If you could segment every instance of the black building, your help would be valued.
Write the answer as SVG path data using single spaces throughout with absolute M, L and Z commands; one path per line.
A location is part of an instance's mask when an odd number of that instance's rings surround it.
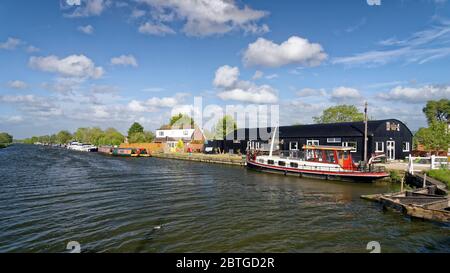
M 301 150 L 304 145 L 315 145 L 340 146 L 353 147 L 352 156 L 355 162 L 363 160 L 364 156 L 364 122 L 347 122 L 343 123 L 319 124 L 306 125 L 284 126 L 279 126 L 279 145 L 278 149 L 285 150 Z M 394 119 L 386 120 L 373 120 L 368 122 L 368 139 L 367 150 L 368 158 L 374 154 L 386 154 L 388 160 L 403 159 L 408 156 L 412 148 L 412 134 L 408 127 L 401 121 Z M 210 142 L 208 146 L 221 149 L 222 151 L 238 153 L 239 152 L 244 153 L 249 149 L 254 149 L 267 148 L 269 144 L 269 136 L 274 128 L 250 129 L 249 128 L 236 130 L 227 137 L 227 140 Z

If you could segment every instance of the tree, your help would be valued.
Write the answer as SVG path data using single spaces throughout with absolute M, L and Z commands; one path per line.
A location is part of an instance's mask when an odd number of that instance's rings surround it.
M 103 135 L 99 140 L 99 145 L 111 145 L 116 146 L 114 145 L 119 145 L 124 142 L 125 137 L 119 132 L 115 129 L 113 128 L 109 128 L 104 131 Z
M 58 132 L 56 136 L 56 142 L 59 144 L 66 144 L 72 140 L 72 136 L 71 133 L 65 130 L 61 130 L 63 131 Z
M 5 144 L 9 144 L 13 142 L 13 138 L 10 134 L 6 133 L 2 132 L 4 133 L 0 133 L 0 143 Z
M 450 142 L 450 133 L 447 126 L 448 126 L 446 122 L 433 121 L 428 128 L 420 128 L 414 136 L 414 143 L 416 147 L 420 144 L 424 145 L 425 149 L 432 151 L 438 151 L 442 150 L 446 151 L 448 149 Z
M 148 131 L 143 132 L 135 133 L 134 134 L 130 136 L 128 140 L 130 144 L 131 143 L 149 143 L 153 141 L 155 137 L 153 133 Z
M 220 140 L 224 140 L 228 134 L 232 133 L 233 131 L 237 130 L 237 125 L 235 121 L 232 116 L 226 115 L 221 119 L 220 119 L 215 127 L 215 138 Z
M 426 116 L 428 123 L 429 124 L 430 124 L 435 121 L 442 122 L 448 122 L 450 117 L 450 100 L 448 99 L 440 99 L 442 100 L 434 101 L 428 101 L 426 105 L 423 109 L 423 112 Z
M 144 127 L 140 124 L 136 122 L 134 122 L 131 126 L 128 131 L 128 137 L 131 137 L 133 134 L 138 133 L 143 133 L 144 131 Z
M 364 121 L 364 113 L 359 112 L 355 105 L 339 105 L 337 106 L 331 107 L 324 110 L 321 116 L 313 117 L 314 123 L 334 123 L 345 122 Z
M 190 129 L 195 128 L 195 124 L 194 120 L 190 116 L 179 113 L 178 115 L 174 116 L 171 117 L 169 124 L 172 129 Z
M 184 142 L 180 139 L 177 144 L 178 145 L 176 145 L 179 150 L 183 150 L 184 148 Z

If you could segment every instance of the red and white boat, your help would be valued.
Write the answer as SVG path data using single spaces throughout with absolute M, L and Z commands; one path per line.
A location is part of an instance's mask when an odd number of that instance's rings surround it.
M 353 162 L 351 154 L 352 147 L 326 146 L 303 146 L 303 151 L 291 151 L 283 152 L 281 151 L 273 152 L 273 139 L 269 154 L 259 151 L 252 151 L 247 154 L 247 167 L 261 171 L 275 173 L 280 173 L 286 175 L 290 175 L 310 177 L 331 180 L 357 181 L 368 182 L 390 176 L 383 167 L 376 166 L 373 162 L 373 158 L 368 161 L 368 164 L 362 165 L 357 165 Z

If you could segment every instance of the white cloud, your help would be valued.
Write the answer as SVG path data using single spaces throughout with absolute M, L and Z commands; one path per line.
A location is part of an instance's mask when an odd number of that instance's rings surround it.
M 373 50 L 348 56 L 334 58 L 331 63 L 353 66 L 361 65 L 374 66 L 384 65 L 392 62 L 399 61 L 407 63 L 414 63 L 423 64 L 436 59 L 439 59 L 450 56 L 450 47 L 448 47 L 448 39 L 450 39 L 450 24 L 441 21 L 441 24 L 433 27 L 429 29 L 413 33 L 410 37 L 402 40 L 395 38 L 390 38 L 379 42 L 379 45 L 383 47 L 382 49 Z
M 35 53 L 40 51 L 40 49 L 32 45 L 29 45 L 26 49 L 27 53 Z
M 22 81 L 18 80 L 16 80 L 8 82 L 8 86 L 11 88 L 16 89 L 26 89 L 28 88 L 28 84 Z
M 135 18 L 140 18 L 144 16 L 146 13 L 146 11 L 145 10 L 137 9 L 133 9 L 131 16 L 131 17 L 137 19 Z
M 215 74 L 215 78 L 213 82 L 213 84 L 217 87 L 229 87 L 234 85 L 237 81 L 239 77 L 239 71 L 238 67 L 233 67 L 226 65 L 224 65 L 217 70 Z
M 120 55 L 122 56 L 112 58 L 110 62 L 111 62 L 112 65 L 116 65 L 129 66 L 137 67 L 138 65 L 138 63 L 136 59 L 133 55 Z
M 162 108 L 172 108 L 177 106 L 188 94 L 184 93 L 178 93 L 171 97 L 153 97 L 143 101 L 133 100 L 129 102 L 127 106 L 130 111 L 135 112 L 155 112 Z
M 262 78 L 264 75 L 265 74 L 261 71 L 257 70 L 257 72 L 256 70 L 252 78 L 254 80 L 256 80 Z
M 294 63 L 309 66 L 314 66 L 318 65 L 326 59 L 327 55 L 320 44 L 315 43 L 311 43 L 306 39 L 296 36 L 292 36 L 286 41 L 278 45 L 272 41 L 267 40 L 263 38 L 258 38 L 255 42 L 250 44 L 244 54 L 243 59 L 244 64 L 248 66 L 254 66 L 277 67 Z
M 305 89 L 299 90 L 301 91 L 296 92 L 296 95 L 299 97 L 321 97 L 326 96 L 326 91 L 323 89 L 303 88 Z
M 415 88 L 413 87 L 408 87 L 398 86 L 392 89 L 388 92 L 378 94 L 378 97 L 385 100 L 399 101 L 409 103 L 424 103 L 429 100 L 436 100 L 446 98 L 450 98 L 450 86 L 446 85 L 426 85 L 424 86 Z
M 52 55 L 45 57 L 31 57 L 29 61 L 29 65 L 31 68 L 47 72 L 51 72 L 59 74 L 65 77 L 86 78 L 92 78 L 97 79 L 101 77 L 104 73 L 103 67 L 96 67 L 93 61 L 87 57 L 83 55 L 71 55 L 63 59 L 59 59 L 57 56 Z
M 90 35 L 94 33 L 94 27 L 91 25 L 88 25 L 84 26 L 79 26 L 77 29 L 81 32 L 85 34 L 86 34 Z
M 279 77 L 278 74 L 269 74 L 271 75 L 267 75 L 265 78 L 269 80 L 274 79 Z
M 332 100 L 341 102 L 346 101 L 351 101 L 363 99 L 360 93 L 357 89 L 346 87 L 338 87 L 333 90 L 331 94 L 331 98 Z
M 167 34 L 175 34 L 176 32 L 171 28 L 163 24 L 159 23 L 155 24 L 148 22 L 139 27 L 139 32 L 145 34 L 153 35 L 164 36 Z
M 105 0 L 82 0 L 79 5 L 65 5 L 61 8 L 67 9 L 69 8 L 74 9 L 72 13 L 68 14 L 65 15 L 68 17 L 73 17 L 71 18 L 79 17 L 83 17 L 96 16 L 101 15 L 104 10 L 110 5 L 111 1 Z
M 13 50 L 17 48 L 18 46 L 22 44 L 22 41 L 20 39 L 9 37 L 5 42 L 1 43 L 0 44 L 0 49 L 11 50 Z
M 265 25 L 259 26 L 255 23 L 269 13 L 262 11 L 254 10 L 247 6 L 242 8 L 238 7 L 234 0 L 139 0 L 139 2 L 148 4 L 152 9 L 151 13 L 153 20 L 158 22 L 165 21 L 167 22 L 176 20 L 185 22 L 182 31 L 190 36 L 205 36 L 217 34 L 223 34 L 235 30 L 241 29 L 246 32 L 257 33 L 268 31 L 268 26 Z
M 268 85 L 263 85 L 259 86 L 252 82 L 239 80 L 239 69 L 236 67 L 231 67 L 226 65 L 221 67 L 216 71 L 215 77 L 213 84 L 220 89 L 220 90 L 217 96 L 223 100 L 232 100 L 245 102 L 260 103 L 276 103 L 278 100 L 277 91 Z

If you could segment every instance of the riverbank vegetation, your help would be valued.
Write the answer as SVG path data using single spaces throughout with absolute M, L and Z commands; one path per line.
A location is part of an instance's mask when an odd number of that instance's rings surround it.
M 350 122 L 364 121 L 364 113 L 358 111 L 357 107 L 353 105 L 336 105 L 338 106 L 330 107 L 324 110 L 321 116 L 313 117 L 314 122 L 319 124 L 326 123 Z
M 153 133 L 149 131 L 144 131 L 144 127 L 140 124 L 136 122 L 131 125 L 131 126 L 128 131 L 128 143 L 149 143 L 153 141 L 155 137 Z
M 10 134 L 3 132 L 1 133 L 0 134 L 0 149 L 3 148 L 5 148 L 10 145 L 13 141 L 13 136 L 10 135 Z
M 421 128 L 415 133 L 414 138 L 414 144 L 416 150 L 421 146 L 428 151 L 437 152 L 442 151 L 446 152 L 449 146 L 450 142 L 450 132 L 448 125 L 450 114 L 450 99 L 442 99 L 438 101 L 428 101 L 426 105 L 423 110 L 428 122 L 428 127 Z
M 448 169 L 438 169 L 434 170 L 431 170 L 427 172 L 427 175 L 442 182 L 446 183 L 449 188 L 450 188 L 450 170 Z

